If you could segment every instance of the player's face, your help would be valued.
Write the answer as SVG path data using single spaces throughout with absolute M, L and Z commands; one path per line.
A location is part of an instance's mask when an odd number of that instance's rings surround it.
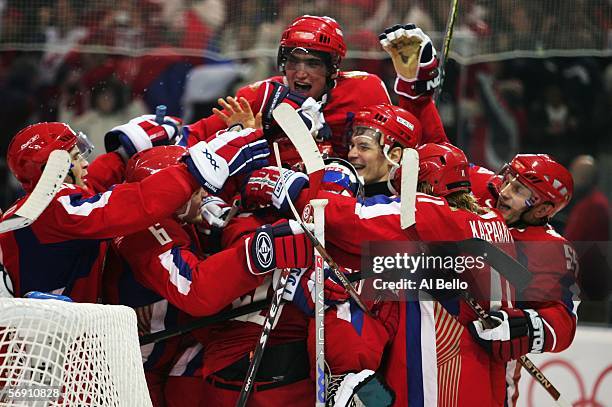
M 348 160 L 355 168 L 360 176 L 362 176 L 366 185 L 377 182 L 386 181 L 389 175 L 390 165 L 388 161 L 384 156 L 382 149 L 376 138 L 370 135 L 354 133 L 351 139 L 350 148 L 348 155 Z
M 81 187 L 85 187 L 84 179 L 87 174 L 88 162 L 83 156 L 77 146 L 75 146 L 70 150 L 71 164 L 71 169 L 67 178 L 67 182 L 72 182 L 77 185 Z
M 285 75 L 287 79 L 288 85 L 291 90 L 300 93 L 306 97 L 312 97 L 318 101 L 325 92 L 326 86 L 327 67 L 324 61 L 320 58 L 300 50 L 294 50 L 287 58 L 285 65 Z
M 201 188 L 193 192 L 191 199 L 180 208 L 176 212 L 177 217 L 183 222 L 192 223 L 198 223 L 201 221 L 200 208 L 203 199 L 206 195 L 206 192 Z
M 532 191 L 527 187 L 516 179 L 512 174 L 506 174 L 503 179 L 497 204 L 497 208 L 502 214 L 507 224 L 512 224 L 520 220 L 521 216 L 527 208 L 527 200 L 531 199 L 532 195 Z

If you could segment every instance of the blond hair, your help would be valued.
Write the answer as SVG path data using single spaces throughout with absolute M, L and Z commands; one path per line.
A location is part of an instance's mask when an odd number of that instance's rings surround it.
M 477 200 L 469 191 L 455 191 L 443 197 L 452 208 L 463 209 L 478 214 L 483 214 L 487 212 L 487 210 L 478 204 Z M 426 194 L 433 195 L 433 187 L 427 182 L 423 181 L 418 183 L 417 187 L 417 191 Z

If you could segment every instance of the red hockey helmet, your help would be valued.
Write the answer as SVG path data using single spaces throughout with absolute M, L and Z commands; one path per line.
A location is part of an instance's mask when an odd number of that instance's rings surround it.
M 279 148 L 280 158 L 283 166 L 291 169 L 295 171 L 305 171 L 304 161 L 290 139 L 286 135 L 273 140 L 278 144 Z M 324 158 L 334 156 L 333 148 L 330 141 L 324 141 L 315 143 Z
M 419 167 L 418 182 L 428 182 L 433 188 L 432 195 L 444 197 L 454 192 L 461 191 L 469 192 L 471 185 L 469 180 L 468 161 L 463 151 L 454 145 L 447 143 L 438 144 L 432 143 L 428 143 L 417 148 L 419 156 Z
M 187 153 L 187 149 L 181 146 L 171 145 L 169 146 L 157 146 L 140 152 L 131 157 L 127 164 L 125 176 L 127 182 L 137 182 L 142 180 L 164 168 L 179 164 L 183 156 Z
M 549 155 L 543 154 L 519 154 L 514 157 L 512 161 L 501 170 L 503 174 L 511 173 L 524 185 L 532 191 L 532 197 L 526 201 L 526 205 L 529 207 L 542 202 L 550 202 L 553 206 L 553 212 L 548 216 L 552 216 L 566 206 L 571 199 L 573 192 L 573 179 L 570 172 L 563 166 L 552 159 Z
M 43 169 L 52 151 L 59 149 L 69 151 L 77 144 L 77 133 L 66 124 L 57 122 L 43 122 L 28 126 L 17 133 L 9 145 L 7 156 L 8 165 L 11 171 L 27 192 L 31 192 L 42 174 Z
M 295 48 L 302 48 L 326 53 L 330 55 L 330 62 L 334 71 L 338 71 L 341 60 L 345 57 L 347 49 L 341 28 L 337 21 L 332 18 L 325 16 L 318 16 L 304 15 L 297 18 L 286 28 L 281 37 L 277 61 L 280 70 L 284 71 L 283 67 L 288 53 Z
M 353 138 L 370 133 L 371 136 L 377 138 L 385 153 L 397 142 L 404 148 L 415 148 L 421 142 L 421 125 L 418 119 L 409 112 L 399 107 L 388 104 L 380 104 L 361 108 L 353 120 L 352 126 Z

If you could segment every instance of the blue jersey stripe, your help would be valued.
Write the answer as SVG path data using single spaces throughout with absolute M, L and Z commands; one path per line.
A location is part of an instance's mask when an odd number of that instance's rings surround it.
M 363 324 L 364 320 L 364 313 L 352 299 L 350 303 L 351 323 L 360 337 L 362 333 Z
M 185 261 L 181 255 L 181 251 L 179 247 L 173 247 L 171 251 L 173 258 L 173 262 L 179 270 L 179 274 L 183 277 L 192 282 L 192 270 L 188 263 Z
M 422 367 L 421 338 L 421 318 L 420 305 L 418 301 L 405 301 L 406 313 L 406 359 L 408 384 L 408 405 L 412 407 L 415 406 L 424 406 L 423 372 Z

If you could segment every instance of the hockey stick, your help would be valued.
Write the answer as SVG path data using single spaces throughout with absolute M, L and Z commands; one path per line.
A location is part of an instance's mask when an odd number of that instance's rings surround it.
M 475 238 L 457 242 L 453 242 L 460 250 L 470 254 L 479 255 L 486 251 L 488 255 L 486 262 L 492 266 L 497 270 L 514 286 L 519 290 L 525 287 L 529 282 L 531 278 L 531 273 L 519 262 L 495 246 L 488 242 L 481 239 Z M 221 322 L 254 312 L 261 311 L 271 304 L 269 299 L 259 301 L 234 309 L 214 315 L 200 318 L 178 327 L 147 335 L 140 338 L 140 344 L 144 345 L 164 340 L 216 323 Z M 349 282 L 354 283 L 370 277 L 365 274 L 361 271 L 346 275 Z M 385 275 L 384 273 L 377 274 L 377 276 Z
M 246 406 L 247 401 L 254 384 L 257 371 L 261 362 L 265 348 L 273 326 L 275 325 L 282 310 L 282 297 L 286 288 L 291 269 L 287 268 L 282 270 L 269 310 L 265 318 L 261 335 L 258 343 L 251 359 L 239 397 L 236 404 L 237 407 L 242 407 Z M 277 143 L 273 143 L 274 150 L 278 168 L 280 174 L 282 174 L 282 166 L 279 149 Z M 282 189 L 284 194 L 288 196 L 287 186 L 284 179 L 281 176 Z
M 32 224 L 48 206 L 62 186 L 67 175 L 71 167 L 71 159 L 67 150 L 54 150 L 50 154 L 42 174 L 34 189 L 27 198 L 25 202 L 11 216 L 0 223 L 0 233 L 6 232 L 23 228 Z
M 487 257 L 486 262 L 503 275 L 516 289 L 521 290 L 525 289 L 533 277 L 532 273 L 523 265 L 519 261 L 512 257 L 495 245 L 489 242 L 479 238 L 473 238 L 460 241 L 454 242 L 460 251 L 475 256 L 480 256 L 484 254 Z
M 310 182 L 310 198 L 312 199 L 319 189 L 324 169 L 324 162 L 314 140 L 302 120 L 293 107 L 285 103 L 281 103 L 273 112 L 273 117 L 292 142 L 304 162 Z M 289 206 L 295 218 L 311 241 L 316 251 L 320 254 L 358 306 L 369 315 L 372 316 L 370 311 L 361 299 L 359 295 L 336 263 L 327 252 L 323 246 L 305 225 L 288 195 L 286 195 Z
M 438 88 L 435 92 L 433 100 L 436 102 L 442 90 L 443 85 L 445 77 L 445 72 L 444 68 L 448 57 L 449 51 L 454 29 L 458 8 L 458 0 L 451 0 L 451 6 L 449 11 L 449 15 L 447 21 L 443 46 L 442 55 L 439 66 L 441 78 L 440 79 L 440 84 Z
M 324 317 L 325 313 L 324 294 L 324 262 L 323 258 L 320 254 L 315 253 L 315 301 L 316 353 L 316 371 L 315 375 L 316 389 L 316 401 L 315 405 L 318 407 L 325 407 L 326 399 L 325 366 L 324 335 Z M 315 237 L 324 243 L 324 225 L 325 207 L 328 203 L 328 199 L 314 199 L 310 201 L 313 208 L 314 216 L 314 229 Z
M 237 407 L 242 407 L 246 406 L 247 400 L 255 382 L 255 377 L 263 356 L 264 351 L 272 329 L 281 313 L 281 304 L 283 293 L 285 289 L 291 269 L 283 269 L 280 276 L 269 310 L 265 318 L 262 331 L 256 347 L 251 359 L 239 397 L 236 404 Z
M 517 361 L 521 364 L 522 367 L 530 373 L 535 380 L 537 382 L 546 390 L 555 401 L 558 406 L 563 407 L 570 407 L 571 405 L 562 396 L 559 391 L 545 376 L 541 371 L 526 355 L 522 355 Z M 468 292 L 464 290 L 462 293 L 466 302 L 475 313 L 481 321 L 485 329 L 490 329 L 495 328 L 498 324 L 480 305 L 474 297 Z
M 515 287 L 520 290 L 524 289 L 532 279 L 532 275 L 525 266 L 509 255 L 494 245 L 487 241 L 477 238 L 473 238 L 454 242 L 446 242 L 444 244 L 453 245 L 461 252 L 475 256 L 480 256 L 484 253 L 487 254 L 485 262 L 494 268 L 511 283 Z M 362 270 L 348 275 L 349 282 L 355 282 L 372 277 L 364 274 Z M 386 273 L 393 273 L 394 270 L 380 272 L 375 275 L 380 276 Z M 439 245 L 435 246 L 443 249 L 446 247 Z M 450 246 L 445 249 L 450 250 Z
M 171 329 L 167 329 L 159 332 L 142 336 L 139 340 L 141 346 L 162 341 L 180 335 L 217 323 L 223 322 L 245 315 L 263 310 L 270 305 L 271 301 L 267 299 L 263 299 L 246 305 L 213 315 L 196 319 L 185 324 Z
M 408 228 L 416 223 L 416 193 L 418 177 L 419 163 L 418 151 L 407 147 L 403 152 L 401 163 L 401 175 L 400 208 L 400 224 L 402 229 Z
M 475 255 L 481 255 L 486 252 L 488 254 L 486 262 L 494 268 L 512 284 L 517 288 L 524 289 L 532 278 L 531 273 L 519 262 L 489 242 L 477 238 L 473 238 L 457 242 L 452 242 L 462 251 Z M 561 395 L 560 393 L 544 375 L 538 367 L 524 354 L 517 360 L 551 396 L 560 407 L 567 407 L 571 406 Z M 485 328 L 490 329 L 496 326 L 495 322 L 468 291 L 463 290 L 462 294 L 466 302 L 481 320 Z M 349 275 L 350 281 L 357 281 L 363 278 L 360 271 Z
M 236 198 L 233 202 L 231 207 L 223 223 L 222 227 L 224 227 L 238 214 L 240 206 L 240 198 Z

